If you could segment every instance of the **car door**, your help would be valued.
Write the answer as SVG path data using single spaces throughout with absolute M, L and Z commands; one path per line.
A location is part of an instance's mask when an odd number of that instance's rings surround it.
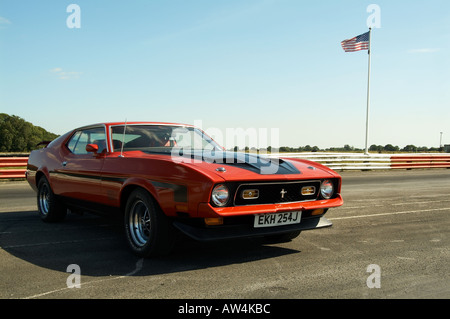
M 56 170 L 57 174 L 57 182 L 55 186 L 55 192 L 62 196 L 72 199 L 97 203 L 102 203 L 103 199 L 101 185 L 101 174 L 105 156 L 107 152 L 106 134 L 104 125 L 97 127 L 92 127 L 76 131 L 61 150 L 61 160 L 60 167 Z M 89 144 L 95 144 L 99 147 L 97 152 L 88 152 L 85 147 Z

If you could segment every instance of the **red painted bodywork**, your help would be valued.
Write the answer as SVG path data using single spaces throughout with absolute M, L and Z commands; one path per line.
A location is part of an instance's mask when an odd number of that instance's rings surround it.
M 219 217 L 238 216 L 265 213 L 306 210 L 342 206 L 343 200 L 340 194 L 341 178 L 336 172 L 324 166 L 314 162 L 296 159 L 284 159 L 294 165 L 302 173 L 298 174 L 283 174 L 263 175 L 232 165 L 226 166 L 226 172 L 217 172 L 217 168 L 224 166 L 223 164 L 200 161 L 185 163 L 175 160 L 170 155 L 160 154 L 150 154 L 138 151 L 121 152 L 117 150 L 111 152 L 113 145 L 110 133 L 110 126 L 123 125 L 125 123 L 105 123 L 91 126 L 103 126 L 107 133 L 108 151 L 100 154 L 90 153 L 83 155 L 73 155 L 65 145 L 76 130 L 66 133 L 55 140 L 45 148 L 32 152 L 29 158 L 27 174 L 27 180 L 35 190 L 39 178 L 44 175 L 48 180 L 54 193 L 58 196 L 120 209 L 124 207 L 127 194 L 136 187 L 141 187 L 150 193 L 166 215 L 176 217 L 181 214 L 185 217 Z M 290 181 L 330 179 L 334 177 L 338 182 L 335 198 L 300 202 L 226 207 L 215 207 L 210 202 L 212 187 L 217 184 L 225 182 Z M 169 185 L 176 185 L 186 190 L 186 197 L 180 201 L 175 194 L 176 190 Z M 145 124 L 165 125 L 169 123 L 143 123 L 128 123 L 128 125 Z

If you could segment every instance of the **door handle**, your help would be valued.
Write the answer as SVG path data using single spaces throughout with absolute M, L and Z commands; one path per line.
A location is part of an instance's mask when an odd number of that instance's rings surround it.
M 65 162 L 62 162 L 62 166 L 65 167 L 67 165 L 67 161 L 63 161 Z

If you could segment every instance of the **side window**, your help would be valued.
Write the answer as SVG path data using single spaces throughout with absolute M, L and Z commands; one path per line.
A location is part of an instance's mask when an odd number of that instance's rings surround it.
M 102 126 L 98 128 L 96 128 L 78 131 L 73 135 L 67 144 L 68 149 L 74 154 L 79 155 L 88 154 L 85 147 L 89 144 L 94 144 L 98 145 L 98 153 L 103 153 L 106 149 L 106 139 L 105 130 Z
M 78 142 L 81 132 L 80 130 L 73 135 L 67 144 L 67 148 L 73 153 L 74 153 L 74 150 Z

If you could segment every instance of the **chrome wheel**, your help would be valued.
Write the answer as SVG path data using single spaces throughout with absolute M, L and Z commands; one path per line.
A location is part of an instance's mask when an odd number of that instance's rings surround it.
M 169 218 L 163 212 L 152 196 L 145 189 L 137 188 L 128 196 L 124 214 L 124 225 L 127 242 L 132 251 L 137 255 L 143 257 L 151 257 L 166 254 L 170 252 L 175 242 L 175 231 Z
M 149 209 L 145 203 L 141 200 L 137 200 L 131 208 L 128 221 L 131 238 L 136 247 L 143 247 L 148 241 L 150 237 L 151 227 L 151 222 Z
M 56 222 L 61 221 L 65 218 L 67 211 L 64 205 L 60 203 L 59 199 L 55 196 L 51 188 L 49 183 L 46 178 L 42 177 L 38 183 L 37 201 L 38 211 L 40 216 L 43 221 L 48 222 Z
M 48 187 L 49 186 L 45 184 L 40 188 L 39 193 L 38 201 L 40 210 L 40 211 L 42 215 L 47 215 L 49 211 L 49 203 L 50 193 Z

